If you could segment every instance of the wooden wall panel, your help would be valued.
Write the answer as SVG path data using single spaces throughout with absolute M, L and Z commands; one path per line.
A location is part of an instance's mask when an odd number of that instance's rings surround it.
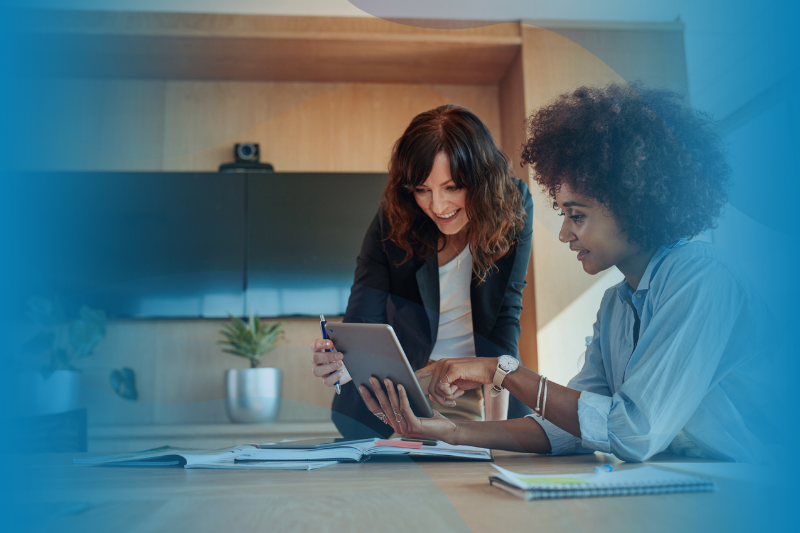
M 37 95 L 42 108 L 39 114 L 50 119 L 38 126 L 40 133 L 34 146 L 46 146 L 46 156 L 24 158 L 25 167 L 40 170 L 63 170 L 160 171 L 163 154 L 164 93 L 165 81 L 129 80 L 57 79 L 53 80 L 39 80 L 30 88 Z
M 596 30 L 560 30 L 556 32 L 524 25 L 522 47 L 526 111 L 530 113 L 562 93 L 583 85 L 604 85 L 610 82 L 625 82 L 624 78 L 594 53 L 599 54 L 623 68 L 627 79 L 651 79 L 656 83 L 665 83 L 664 77 L 668 78 L 670 87 L 685 89 L 686 79 L 681 32 L 666 31 Z M 558 235 L 562 220 L 552 208 L 552 199 L 533 186 L 535 210 L 533 256 L 540 370 L 555 381 L 564 384 L 577 372 L 576 360 L 584 348 L 584 337 L 592 334 L 592 324 L 604 289 L 622 278 L 618 272 L 594 277 L 587 275 L 566 244 L 559 242 Z M 592 47 L 593 53 L 569 38 L 566 33 Z
M 233 161 L 233 143 L 247 141 L 260 143 L 262 160 L 272 163 L 278 171 L 345 171 L 386 172 L 392 145 L 416 114 L 445 103 L 457 103 L 469 107 L 485 120 L 490 129 L 498 133 L 500 124 L 497 100 L 497 88 L 493 86 L 472 86 L 397 84 L 361 84 L 234 82 L 169 82 L 167 86 L 165 130 L 165 170 L 215 171 L 221 163 Z
M 228 421 L 225 409 L 225 370 L 250 368 L 247 360 L 223 353 L 217 341 L 221 339 L 219 331 L 225 321 L 219 320 L 122 320 L 109 323 L 106 339 L 100 343 L 91 358 L 78 361 L 85 369 L 82 382 L 91 393 L 83 398 L 91 407 L 91 425 L 221 423 Z M 291 319 L 285 326 L 285 337 L 271 353 L 263 357 L 261 366 L 283 369 L 283 402 L 279 419 L 287 421 L 329 420 L 333 389 L 326 387 L 311 374 L 310 344 L 319 334 L 319 321 L 312 319 Z M 108 382 L 108 369 L 124 366 L 134 369 L 138 378 L 139 402 L 132 402 L 113 396 Z
M 502 125 L 501 143 L 504 150 L 511 160 L 513 169 L 517 177 L 526 181 L 531 186 L 527 168 L 520 165 L 520 156 L 522 147 L 525 141 L 525 93 L 522 56 L 521 51 L 510 66 L 499 87 L 499 98 Z M 527 285 L 523 292 L 523 310 L 520 318 L 521 332 L 519 342 L 520 358 L 524 365 L 535 370 L 538 366 L 536 307 L 533 256 L 531 256 L 526 277 Z

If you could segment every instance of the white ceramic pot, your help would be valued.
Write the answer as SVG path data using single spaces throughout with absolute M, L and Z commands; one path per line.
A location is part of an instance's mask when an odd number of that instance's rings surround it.
M 80 372 L 72 370 L 57 370 L 45 379 L 40 372 L 33 371 L 20 373 L 18 377 L 18 402 L 19 414 L 23 416 L 29 416 L 51 414 L 74 410 L 79 407 L 80 380 Z
M 257 368 L 253 369 L 237 370 L 233 369 L 226 372 L 226 386 L 227 390 L 226 409 L 231 421 L 237 423 L 258 423 L 273 422 L 278 418 L 281 402 L 282 380 L 282 370 L 274 368 Z

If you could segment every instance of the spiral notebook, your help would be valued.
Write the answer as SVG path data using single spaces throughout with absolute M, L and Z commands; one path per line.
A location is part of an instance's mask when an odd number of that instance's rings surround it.
M 583 497 L 616 496 L 686 492 L 703 492 L 716 490 L 715 482 L 707 479 L 663 470 L 649 466 L 616 472 L 593 474 L 537 475 L 519 474 L 493 465 L 498 471 L 498 475 L 489 477 L 490 484 L 525 500 L 553 499 Z

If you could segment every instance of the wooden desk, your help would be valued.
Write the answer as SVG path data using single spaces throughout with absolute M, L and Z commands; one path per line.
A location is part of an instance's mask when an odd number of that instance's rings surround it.
M 9 496 L 23 504 L 13 506 L 25 510 L 35 501 L 42 530 L 65 532 L 151 532 L 328 531 L 481 532 L 500 531 L 597 532 L 682 531 L 725 531 L 764 530 L 764 518 L 774 503 L 765 494 L 759 499 L 745 483 L 717 477 L 718 492 L 576 499 L 525 502 L 488 485 L 487 477 L 494 471 L 490 463 L 382 461 L 374 460 L 361 464 L 343 464 L 312 471 L 227 471 L 162 468 L 83 467 L 70 464 L 72 456 L 29 456 L 23 461 L 34 466 L 10 467 L 15 489 Z M 609 456 L 550 457 L 496 452 L 496 464 L 526 473 L 590 472 L 595 465 L 615 460 Z M 63 516 L 52 518 L 40 514 L 51 502 Z M 665 462 L 686 462 L 692 459 L 664 455 L 657 460 Z M 639 465 L 614 462 L 615 469 L 635 468 Z

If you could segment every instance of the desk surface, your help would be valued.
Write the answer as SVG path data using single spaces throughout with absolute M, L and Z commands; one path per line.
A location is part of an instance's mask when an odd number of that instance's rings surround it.
M 15 489 L 11 497 L 27 513 L 33 500 L 37 503 L 36 519 L 46 531 L 125 532 L 187 531 L 191 533 L 249 531 L 423 531 L 440 532 L 541 531 L 563 532 L 582 531 L 744 531 L 753 513 L 753 496 L 746 483 L 717 477 L 718 492 L 594 498 L 525 502 L 489 485 L 487 477 L 494 472 L 491 463 L 383 461 L 374 460 L 361 464 L 342 464 L 313 471 L 250 471 L 186 470 L 178 468 L 88 467 L 71 465 L 71 455 L 32 456 L 5 469 L 12 474 Z M 615 460 L 603 455 L 553 457 L 495 452 L 497 465 L 527 473 L 591 472 L 594 465 Z M 661 455 L 656 462 L 688 462 L 692 459 Z M 640 466 L 616 461 L 616 470 Z

